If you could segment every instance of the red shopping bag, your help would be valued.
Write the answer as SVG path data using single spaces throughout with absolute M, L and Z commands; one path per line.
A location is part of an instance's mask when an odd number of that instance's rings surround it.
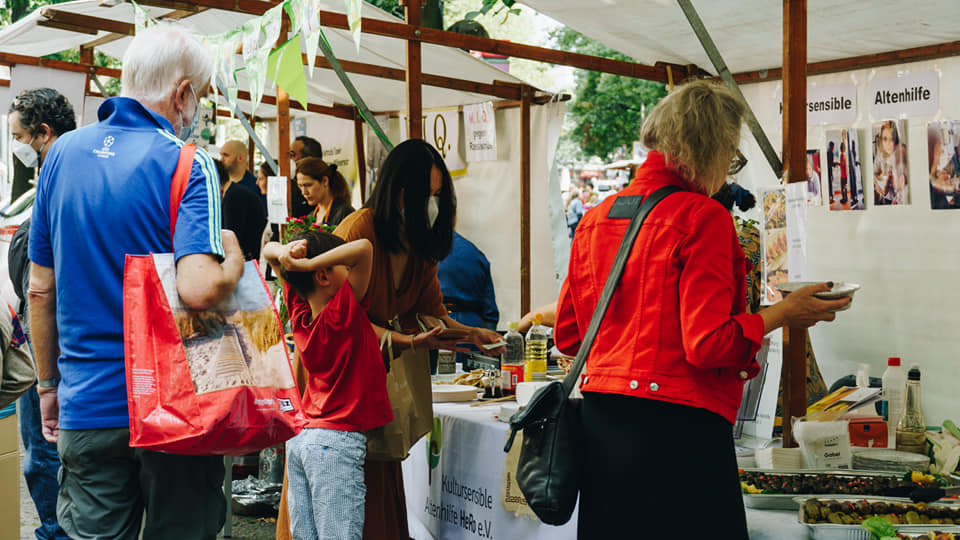
M 203 455 L 209 454 L 242 455 L 281 443 L 297 434 L 306 422 L 277 313 L 256 262 L 245 263 L 244 274 L 233 294 L 213 308 L 201 311 L 189 309 L 177 295 L 174 255 L 126 256 L 123 287 L 125 362 L 130 427 L 130 446 L 180 454 Z M 178 208 L 196 149 L 184 147 L 171 192 L 171 209 Z M 172 228 L 177 218 L 172 210 Z

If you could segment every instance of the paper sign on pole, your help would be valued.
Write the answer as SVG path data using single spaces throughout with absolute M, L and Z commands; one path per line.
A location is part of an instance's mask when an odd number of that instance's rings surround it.
M 931 72 L 910 73 L 900 77 L 888 77 L 876 78 L 871 81 L 871 114 L 876 119 L 916 116 L 932 116 L 936 114 L 939 108 L 939 77 L 937 72 Z
M 788 275 L 791 281 L 803 281 L 805 277 L 806 263 L 807 217 L 807 182 L 795 182 L 786 185 L 786 218 L 788 249 L 787 258 Z
M 423 111 L 423 139 L 432 144 L 442 156 L 451 176 L 460 176 L 466 174 L 466 167 L 459 153 L 460 114 L 457 108 L 447 108 Z M 406 113 L 400 116 L 401 122 L 401 139 L 408 140 L 408 122 Z
M 284 176 L 269 176 L 267 180 L 267 195 L 268 215 L 270 223 L 280 224 L 284 224 L 288 214 L 287 209 L 287 195 L 288 179 Z
M 496 128 L 492 101 L 479 104 L 464 106 L 463 110 L 465 126 L 467 162 L 482 161 L 497 161 L 497 151 Z
M 855 84 L 843 84 L 839 85 L 807 85 L 807 112 L 806 116 L 808 125 L 840 124 L 851 124 L 856 121 L 857 111 L 857 92 Z M 783 117 L 782 87 L 777 90 L 778 116 Z

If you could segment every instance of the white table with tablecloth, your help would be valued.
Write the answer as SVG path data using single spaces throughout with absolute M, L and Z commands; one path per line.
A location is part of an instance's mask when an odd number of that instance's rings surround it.
M 546 525 L 537 520 L 526 506 L 511 474 L 506 474 L 507 455 L 502 450 L 509 432 L 508 424 L 498 421 L 499 404 L 492 404 L 472 407 L 464 403 L 434 403 L 434 414 L 440 424 L 439 445 L 435 439 L 432 445 L 440 450 L 431 458 L 427 452 L 430 437 L 423 437 L 411 450 L 410 456 L 402 463 L 410 534 L 416 540 L 496 539 L 509 540 L 525 539 L 562 540 L 576 538 L 576 511 L 570 522 L 560 527 Z M 799 540 L 807 537 L 805 527 L 797 522 L 797 512 L 763 511 L 747 508 L 747 517 L 751 540 Z M 694 486 L 690 500 L 686 504 L 709 504 L 697 499 Z M 693 523 L 678 524 L 678 533 L 698 525 Z M 643 515 L 637 515 L 638 526 L 642 527 Z

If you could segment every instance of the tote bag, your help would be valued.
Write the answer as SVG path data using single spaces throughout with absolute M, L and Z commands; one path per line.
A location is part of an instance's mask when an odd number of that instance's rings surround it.
M 280 443 L 296 435 L 306 423 L 278 316 L 256 262 L 245 262 L 244 273 L 233 294 L 208 310 L 193 310 L 183 303 L 176 289 L 176 271 L 173 253 L 126 257 L 123 290 L 125 358 L 131 446 L 179 454 L 202 455 L 243 455 Z M 184 145 L 171 188 L 171 242 L 176 222 L 176 212 L 188 181 L 196 146 Z

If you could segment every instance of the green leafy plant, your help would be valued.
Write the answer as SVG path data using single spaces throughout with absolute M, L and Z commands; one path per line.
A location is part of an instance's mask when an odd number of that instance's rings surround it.
M 482 15 L 488 14 L 494 7 L 499 6 L 493 13 L 494 16 L 498 15 L 507 9 L 507 14 L 519 15 L 521 11 L 519 8 L 515 8 L 516 0 L 483 0 L 483 6 L 478 10 L 469 12 L 465 14 L 465 20 L 472 20 Z
M 289 243 L 296 234 L 312 230 L 321 230 L 325 232 L 332 233 L 335 227 L 316 222 L 316 218 L 312 215 L 308 215 L 300 217 L 287 217 L 286 224 L 283 229 L 282 240 L 284 244 Z

